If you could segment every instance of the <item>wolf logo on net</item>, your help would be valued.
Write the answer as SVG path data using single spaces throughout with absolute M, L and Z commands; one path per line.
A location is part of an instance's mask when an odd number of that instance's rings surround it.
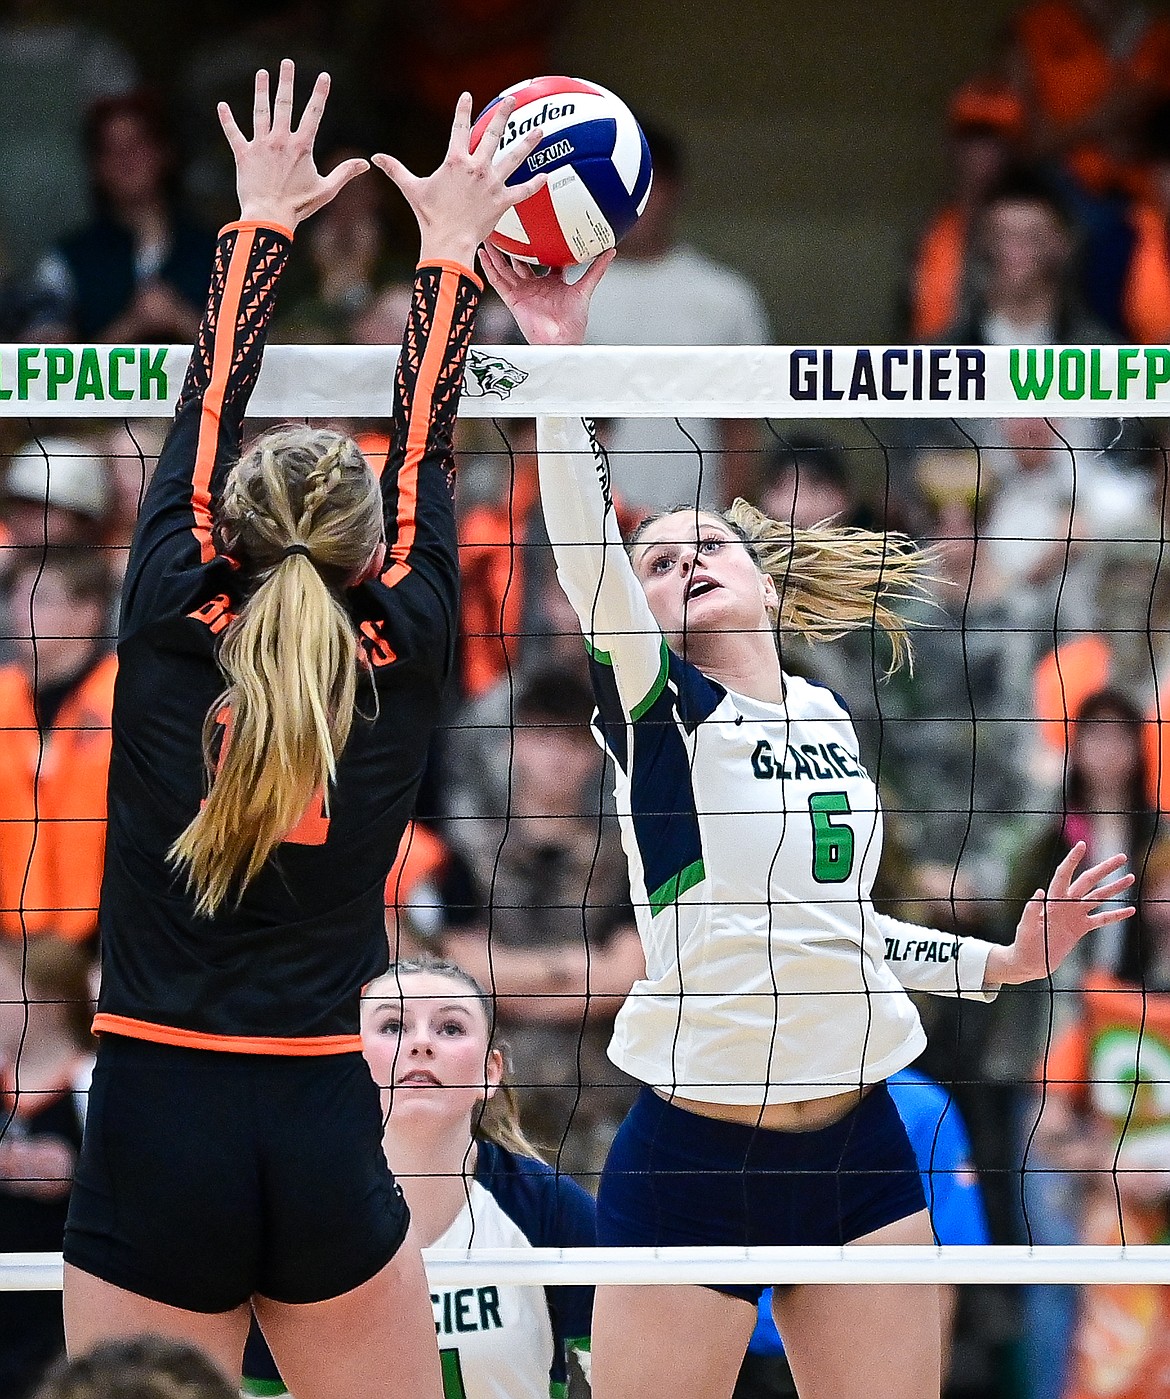
M 528 373 L 499 356 L 493 356 L 473 349 L 468 352 L 463 390 L 467 397 L 475 398 L 493 395 L 505 399 L 528 378 Z

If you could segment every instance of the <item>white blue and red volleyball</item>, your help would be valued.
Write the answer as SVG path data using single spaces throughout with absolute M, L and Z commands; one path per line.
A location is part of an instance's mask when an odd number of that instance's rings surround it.
M 474 150 L 499 100 L 511 96 L 517 103 L 501 139 L 500 153 L 536 127 L 543 131 L 541 143 L 507 181 L 514 186 L 544 171 L 550 176 L 544 189 L 506 212 L 488 239 L 496 248 L 521 261 L 557 268 L 585 262 L 616 245 L 644 210 L 652 183 L 651 159 L 645 137 L 629 108 L 613 93 L 595 83 L 573 78 L 551 76 L 526 80 L 508 89 L 484 109 L 473 125 L 471 143 Z

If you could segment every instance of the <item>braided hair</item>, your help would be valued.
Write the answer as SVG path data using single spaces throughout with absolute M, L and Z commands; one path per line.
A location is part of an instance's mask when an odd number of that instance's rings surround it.
M 287 425 L 262 435 L 230 472 L 216 515 L 217 544 L 240 564 L 246 583 L 245 601 L 220 642 L 219 661 L 228 685 L 206 714 L 203 737 L 209 781 L 208 800 L 170 849 L 171 862 L 186 873 L 200 913 L 211 917 L 233 890 L 243 891 L 321 791 L 328 811 L 329 789 L 352 726 L 357 688 L 357 636 L 339 594 L 368 565 L 383 537 L 383 509 L 376 478 L 353 440 L 331 431 Z

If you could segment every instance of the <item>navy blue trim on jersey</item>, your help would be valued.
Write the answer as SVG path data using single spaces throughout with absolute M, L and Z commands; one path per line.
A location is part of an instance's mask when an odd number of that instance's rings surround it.
M 587 644 L 589 671 L 598 711 L 593 722 L 622 772 L 628 768 L 627 717 L 623 708 L 613 668 L 604 660 L 598 658 L 598 654 Z
M 674 687 L 677 697 L 677 708 L 680 719 L 687 733 L 691 733 L 714 712 L 728 692 L 723 686 L 712 680 L 696 667 L 670 650 L 668 654 L 668 683 Z
M 479 1141 L 476 1178 L 534 1247 L 596 1247 L 596 1202 L 572 1177 L 555 1170 L 542 1160 L 517 1154 L 488 1141 Z M 550 1382 L 564 1382 L 567 1377 L 565 1345 L 590 1336 L 594 1288 L 587 1286 L 550 1286 L 545 1288 L 556 1348 Z
M 653 917 L 705 878 L 701 835 L 693 787 L 691 759 L 684 736 L 692 734 L 716 709 L 728 692 L 669 649 L 662 638 L 660 671 L 646 695 L 629 711 L 623 703 L 609 655 L 588 645 L 590 674 L 598 710 L 593 721 L 620 769 L 629 774 L 631 817 L 642 864 L 647 900 Z
M 690 753 L 678 725 L 677 692 L 668 686 L 633 728 L 633 749 L 630 776 L 631 819 L 643 869 L 644 882 L 652 915 L 656 915 L 704 877 L 702 841 L 695 797 Z
M 825 692 L 832 696 L 835 701 L 848 717 L 852 720 L 851 708 L 846 700 L 840 693 L 828 686 L 819 683 L 806 677 L 804 682 L 811 687 Z
M 711 1119 L 668 1103 L 646 1086 L 617 1133 L 603 1172 L 598 1199 L 598 1242 L 605 1247 L 786 1246 L 837 1246 L 859 1239 L 883 1226 L 924 1210 L 925 1198 L 917 1162 L 905 1128 L 884 1083 L 871 1089 L 852 1112 L 826 1128 L 805 1132 L 783 1132 Z M 756 1304 L 764 1286 L 719 1286 L 714 1289 Z

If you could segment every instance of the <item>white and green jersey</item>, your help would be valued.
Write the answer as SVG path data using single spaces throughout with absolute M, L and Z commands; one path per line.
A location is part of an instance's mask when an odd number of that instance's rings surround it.
M 990 1000 L 982 988 L 990 944 L 905 924 L 875 912 L 870 895 L 884 837 L 880 807 L 844 702 L 828 689 L 786 675 L 784 703 L 768 704 L 727 690 L 668 649 L 621 542 L 611 500 L 607 462 L 588 424 L 575 419 L 543 419 L 537 425 L 542 506 L 561 582 L 585 633 L 598 708 L 594 726 L 614 763 L 617 805 L 647 968 L 617 1017 L 609 1055 L 622 1070 L 655 1087 L 700 1101 L 752 1104 L 807 1100 L 882 1079 L 916 1059 L 926 1042 L 907 988 Z
M 518 1287 L 499 1281 L 487 1267 L 474 1285 L 430 1289 L 443 1378 L 444 1399 L 565 1399 L 568 1355 L 574 1352 L 587 1374 L 593 1289 L 585 1286 Z M 535 1158 L 519 1155 L 488 1141 L 478 1142 L 475 1174 L 467 1180 L 467 1203 L 434 1247 L 438 1249 L 590 1247 L 596 1244 L 595 1202 L 576 1181 Z M 288 1394 L 259 1328 L 253 1323 L 245 1352 L 243 1394 L 255 1398 Z

